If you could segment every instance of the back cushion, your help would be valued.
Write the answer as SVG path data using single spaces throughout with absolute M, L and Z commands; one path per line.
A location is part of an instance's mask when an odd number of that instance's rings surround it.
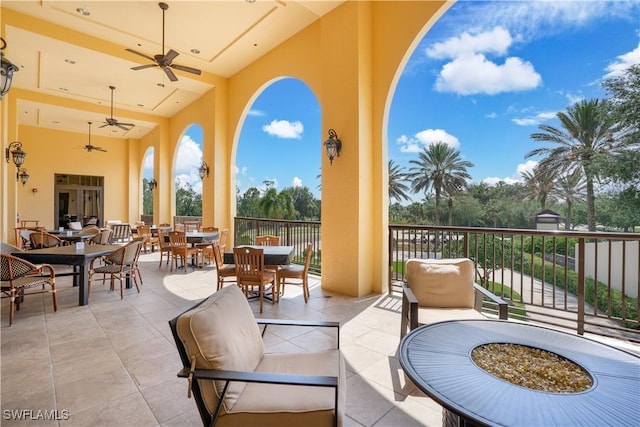
M 406 267 L 407 282 L 417 299 L 420 306 L 429 307 L 454 308 L 474 308 L 474 291 L 473 287 L 474 271 L 474 265 L 472 261 L 466 258 L 458 259 L 411 259 L 406 262 Z
M 177 332 L 190 359 L 196 356 L 196 368 L 246 371 L 254 371 L 264 353 L 264 345 L 259 328 L 245 296 L 237 286 L 228 286 L 214 293 L 203 303 L 180 316 L 176 325 Z M 225 383 L 220 381 L 204 381 L 200 382 L 205 402 L 210 412 L 214 410 Z M 232 382 L 224 399 L 225 411 L 232 408 L 245 385 L 244 383 Z

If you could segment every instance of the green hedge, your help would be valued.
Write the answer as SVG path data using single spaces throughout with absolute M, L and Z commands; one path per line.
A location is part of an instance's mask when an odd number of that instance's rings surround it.
M 585 281 L 585 302 L 593 306 L 597 309 L 605 313 L 610 313 L 614 317 L 623 318 L 623 303 L 624 305 L 624 318 L 638 320 L 637 306 L 638 302 L 637 298 L 625 296 L 619 290 L 611 289 L 611 295 L 606 284 L 599 282 L 587 277 Z M 553 271 L 553 264 L 549 262 L 544 262 L 544 278 L 546 283 L 565 283 L 565 269 L 558 266 Z M 533 273 L 531 270 L 531 263 L 529 258 L 525 259 L 522 268 L 522 273 L 530 275 L 538 279 L 542 280 L 543 276 L 542 264 L 542 259 L 537 256 L 533 258 Z M 567 292 L 578 295 L 578 275 L 575 271 L 568 270 L 566 273 Z M 627 327 L 638 329 L 638 323 L 629 323 Z M 516 271 L 520 271 L 520 263 L 513 266 Z M 609 297 L 612 301 L 609 307 Z

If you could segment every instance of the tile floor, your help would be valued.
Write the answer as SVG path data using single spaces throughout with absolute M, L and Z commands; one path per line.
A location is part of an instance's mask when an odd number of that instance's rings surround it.
M 134 288 L 126 291 L 124 300 L 120 300 L 118 292 L 108 292 L 108 285 L 93 284 L 88 306 L 77 306 L 78 296 L 69 277 L 57 277 L 58 311 L 54 313 L 50 295 L 27 297 L 17 313 L 13 326 L 8 327 L 8 299 L 2 299 L 1 328 L 1 426 L 195 426 L 201 424 L 194 400 L 187 398 L 187 381 L 175 376 L 181 366 L 167 321 L 214 292 L 216 280 L 213 267 L 169 274 L 169 267 L 158 268 L 159 254 L 141 255 L 141 265 L 144 282 L 139 295 Z M 346 426 L 441 426 L 441 408 L 406 379 L 395 356 L 399 340 L 399 298 L 382 295 L 354 298 L 331 294 L 320 289 L 320 278 L 312 279 L 310 301 L 305 305 L 300 287 L 288 286 L 278 305 L 266 303 L 262 317 L 341 321 L 341 345 L 347 368 L 347 389 Z M 269 329 L 265 339 L 268 351 L 315 349 L 327 337 L 316 330 L 280 327 Z M 32 409 L 31 418 L 38 418 L 38 410 L 57 410 L 60 421 L 11 420 L 8 411 Z M 250 303 L 258 317 L 258 301 Z

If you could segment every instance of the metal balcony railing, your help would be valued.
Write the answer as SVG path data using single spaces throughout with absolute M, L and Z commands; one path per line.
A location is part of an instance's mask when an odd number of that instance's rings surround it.
M 401 292 L 405 262 L 411 258 L 444 258 L 467 257 L 476 262 L 476 281 L 510 303 L 509 318 L 540 323 L 572 330 L 580 334 L 589 333 L 640 342 L 639 300 L 640 280 L 640 234 L 628 233 L 599 233 L 460 227 L 440 227 L 409 225 L 390 225 L 388 238 L 389 266 L 389 292 Z M 320 221 L 292 221 L 235 217 L 235 241 L 237 245 L 253 243 L 257 235 L 268 234 L 281 236 L 282 244 L 294 246 L 293 262 L 302 264 L 307 243 L 314 243 L 314 252 L 310 269 L 315 274 L 321 274 Z M 495 312 L 496 308 L 487 302 L 484 311 Z
M 455 227 L 438 227 L 391 225 L 389 229 L 390 291 L 398 289 L 404 279 L 404 263 L 411 258 L 447 258 L 468 257 L 476 262 L 476 281 L 510 303 L 509 318 L 548 324 L 573 330 L 580 334 L 587 332 L 640 342 L 640 333 L 638 293 L 640 286 L 640 234 L 626 233 L 599 233 Z M 488 305 L 487 309 L 491 312 L 495 308 Z

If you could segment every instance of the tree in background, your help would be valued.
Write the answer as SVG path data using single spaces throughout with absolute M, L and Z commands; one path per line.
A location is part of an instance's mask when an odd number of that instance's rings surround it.
M 153 215 L 153 191 L 149 187 L 149 180 L 143 178 L 142 186 L 143 188 L 143 210 L 142 215 Z
M 399 202 L 412 200 L 407 193 L 410 189 L 408 185 L 405 184 L 407 177 L 401 166 L 394 163 L 394 159 L 388 162 L 388 177 L 389 197 L 390 201 L 394 199 Z
M 182 186 L 176 181 L 175 185 L 176 193 L 176 216 L 191 216 L 202 217 L 202 195 L 195 192 L 190 185 Z
M 407 177 L 411 182 L 411 188 L 415 193 L 423 191 L 426 197 L 431 190 L 435 196 L 435 210 L 434 215 L 435 225 L 440 225 L 440 202 L 443 194 L 454 194 L 466 188 L 467 182 L 471 178 L 466 168 L 474 167 L 472 163 L 462 159 L 460 152 L 442 142 L 438 142 L 427 147 L 418 155 L 418 160 L 409 160 L 415 166 L 411 167 Z
M 263 196 L 260 200 L 259 205 L 264 218 L 285 219 L 294 219 L 295 215 L 295 210 L 291 196 L 289 194 L 282 192 L 278 193 L 276 188 L 271 187 L 266 190 Z
M 575 203 L 586 200 L 586 183 L 581 169 L 576 168 L 573 172 L 559 175 L 553 188 L 551 193 L 555 198 L 564 202 L 566 207 L 565 218 L 565 230 L 572 230 L 572 223 L 573 207 Z
M 320 206 L 318 201 L 308 187 L 304 186 L 298 186 L 296 187 L 288 187 L 282 190 L 282 193 L 288 194 L 292 201 L 295 214 L 295 219 L 304 220 L 312 220 L 320 218 Z
M 526 171 L 522 173 L 524 184 L 522 196 L 524 200 L 536 200 L 540 205 L 540 210 L 544 210 L 546 208 L 548 200 L 552 200 L 553 196 L 554 183 L 556 172 L 547 169 L 536 167 L 531 171 Z
M 543 156 L 538 167 L 551 173 L 555 171 L 572 171 L 577 168 L 581 168 L 584 173 L 586 182 L 587 212 L 587 223 L 589 231 L 595 231 L 595 180 L 600 176 L 600 170 L 597 166 L 597 157 L 615 154 L 621 147 L 623 141 L 613 139 L 617 129 L 615 118 L 607 112 L 608 102 L 595 99 L 581 101 L 568 108 L 566 113 L 558 111 L 557 116 L 563 128 L 558 128 L 548 125 L 539 125 L 541 132 L 533 133 L 530 137 L 535 141 L 554 145 L 535 149 L 526 154 L 525 158 L 536 156 Z

